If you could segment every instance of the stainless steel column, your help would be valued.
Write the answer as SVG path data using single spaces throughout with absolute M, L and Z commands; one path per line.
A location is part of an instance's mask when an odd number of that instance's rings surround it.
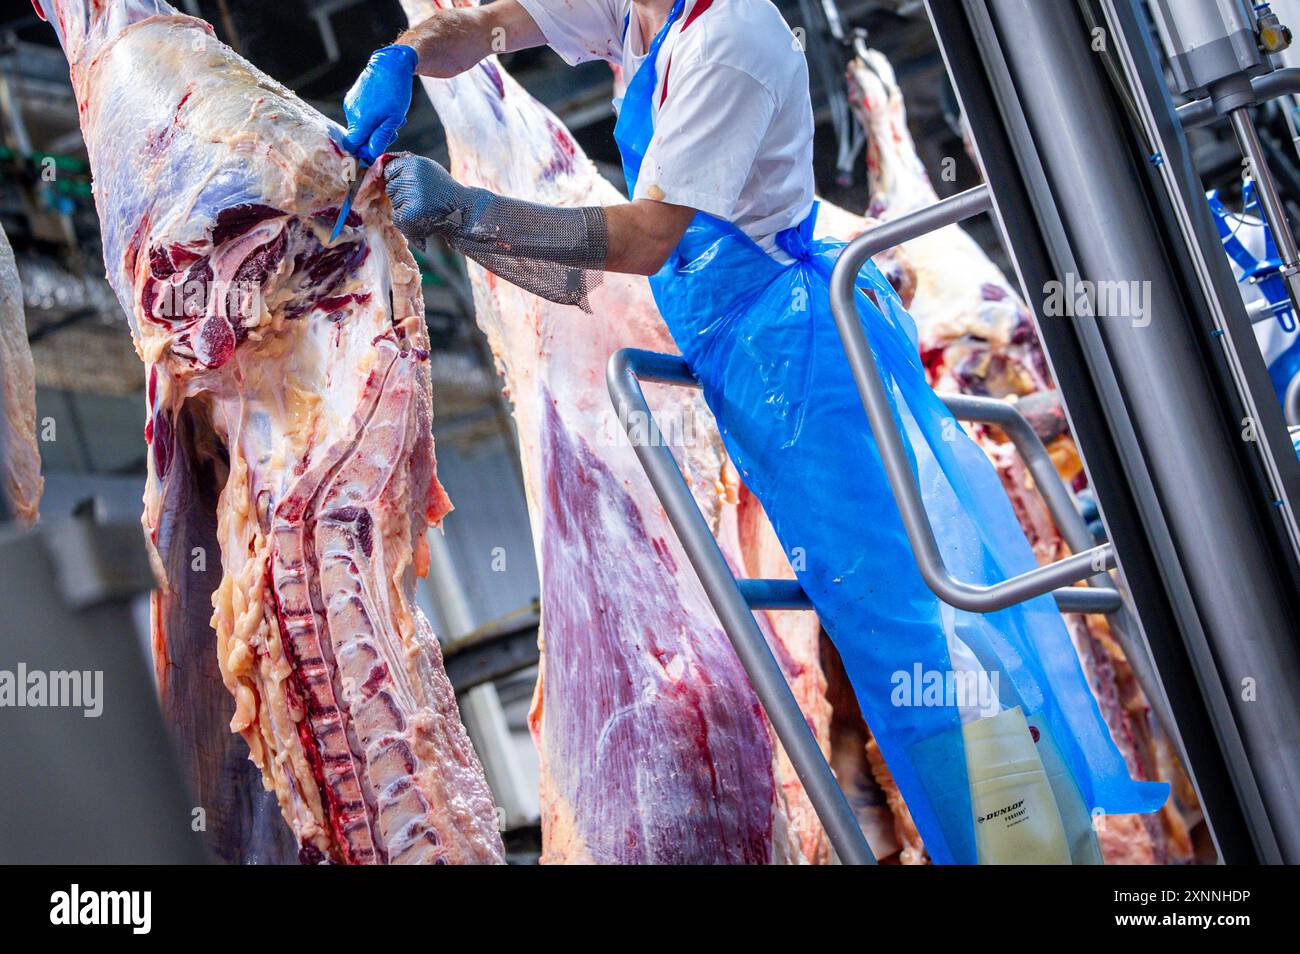
M 1082 322 L 1101 347 L 1088 356 L 1117 385 L 1141 458 L 1122 461 L 1153 492 L 1141 501 L 1144 532 L 1170 542 L 1163 552 L 1177 556 L 1159 567 L 1166 585 L 1179 593 L 1177 620 L 1260 858 L 1300 863 L 1300 656 L 1295 637 L 1296 594 L 1278 563 L 1295 557 L 1272 546 L 1256 490 L 1242 463 L 1241 436 L 1215 394 L 1221 382 L 1210 372 L 1208 343 L 1193 300 L 1202 290 L 1188 287 L 1176 262 L 1177 238 L 1161 228 L 1163 218 L 1133 142 L 1133 131 L 1108 82 L 1105 60 L 1091 48 L 1093 38 L 1074 3 L 1031 0 L 966 0 L 965 9 L 986 8 L 991 31 L 982 40 L 1002 56 L 1023 124 L 1016 147 L 1033 160 L 1049 190 L 1077 280 L 1132 283 L 1147 292 L 1148 315 L 1045 319 Z M 1046 288 L 1029 289 L 1039 306 Z

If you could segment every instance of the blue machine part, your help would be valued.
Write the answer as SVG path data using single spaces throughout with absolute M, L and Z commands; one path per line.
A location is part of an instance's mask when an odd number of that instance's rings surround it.
M 1206 195 L 1225 251 L 1240 272 L 1238 283 L 1256 288 L 1268 303 L 1278 327 L 1287 338 L 1279 349 L 1276 344 L 1264 350 L 1271 381 L 1279 401 L 1284 403 L 1288 385 L 1300 372 L 1300 337 L 1297 333 L 1297 320 L 1281 271 L 1281 261 L 1270 229 L 1261 211 L 1253 182 L 1247 181 L 1243 187 L 1243 212 L 1236 222 L 1231 221 L 1235 214 L 1227 209 L 1215 190 Z M 1247 224 L 1243 219 L 1248 216 L 1257 218 L 1262 235 L 1262 254 L 1258 255 L 1243 242 L 1239 232 Z

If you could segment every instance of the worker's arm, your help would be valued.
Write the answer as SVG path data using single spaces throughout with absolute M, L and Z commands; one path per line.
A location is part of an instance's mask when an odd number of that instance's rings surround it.
M 647 275 L 657 273 L 679 242 L 695 210 L 646 199 L 620 206 L 554 207 L 500 196 L 486 190 L 462 186 L 437 162 L 404 153 L 388 160 L 384 173 L 397 227 L 417 242 L 435 234 L 498 275 L 549 300 L 585 306 L 587 290 L 599 281 L 599 273 L 613 271 Z
M 660 270 L 680 241 L 696 210 L 688 207 L 647 199 L 638 199 L 628 204 L 603 207 L 608 235 L 608 246 L 604 270 L 639 275 L 653 275 Z
M 450 78 L 470 69 L 489 55 L 520 50 L 544 45 L 546 40 L 534 20 L 517 0 L 497 0 L 487 5 L 441 9 L 399 36 L 397 43 L 414 49 L 418 57 L 415 73 L 440 78 Z
M 415 74 L 446 78 L 463 73 L 493 53 L 508 52 L 541 45 L 546 41 L 535 22 L 517 0 L 498 0 L 485 6 L 441 9 L 401 35 L 396 43 L 376 51 L 343 102 L 348 131 L 342 144 L 363 162 L 372 164 L 393 142 L 410 109 L 412 81 Z

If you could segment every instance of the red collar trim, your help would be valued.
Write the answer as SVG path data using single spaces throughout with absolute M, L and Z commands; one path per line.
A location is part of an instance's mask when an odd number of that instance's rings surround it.
M 698 0 L 683 22 L 681 30 L 683 32 L 701 15 L 711 7 L 713 0 Z M 671 53 L 665 66 L 663 83 L 661 90 L 660 107 L 662 107 L 668 92 L 668 82 L 671 65 Z

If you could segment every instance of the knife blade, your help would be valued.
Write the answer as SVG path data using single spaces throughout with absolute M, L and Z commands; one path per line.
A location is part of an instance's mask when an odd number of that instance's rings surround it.
M 341 206 L 339 214 L 329 239 L 329 244 L 333 244 L 338 237 L 352 208 L 353 202 L 362 182 L 365 165 L 358 164 L 355 177 Z

